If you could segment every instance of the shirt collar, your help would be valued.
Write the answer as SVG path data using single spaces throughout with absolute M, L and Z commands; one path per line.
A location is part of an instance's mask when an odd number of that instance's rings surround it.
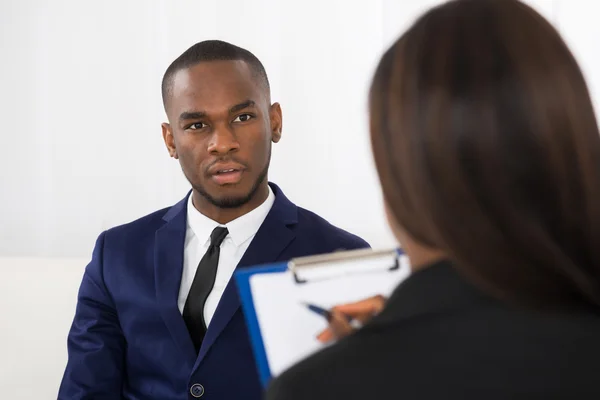
M 189 195 L 187 203 L 187 225 L 199 239 L 203 245 L 210 240 L 210 235 L 215 228 L 219 226 L 226 226 L 229 232 L 226 240 L 230 237 L 236 247 L 241 245 L 254 236 L 264 221 L 270 210 L 275 200 L 275 195 L 269 186 L 269 193 L 267 199 L 259 206 L 253 210 L 224 225 L 218 223 L 202 214 L 194 207 L 191 194 Z

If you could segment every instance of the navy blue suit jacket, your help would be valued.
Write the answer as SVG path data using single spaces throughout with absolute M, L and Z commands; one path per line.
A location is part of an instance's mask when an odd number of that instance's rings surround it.
M 99 236 L 90 263 L 86 268 L 79 292 L 75 317 L 68 338 L 69 359 L 58 396 L 62 400 L 90 399 L 99 400 L 105 399 L 174 400 L 193 399 L 200 394 L 203 400 L 259 400 L 263 394 L 240 305 L 237 289 L 232 278 L 224 292 L 197 356 L 177 303 L 182 273 L 186 230 L 186 198 L 172 207 L 156 212 L 131 223 L 108 230 Z M 239 264 L 238 268 L 279 261 L 285 261 L 295 257 L 332 252 L 339 249 L 351 249 L 369 247 L 365 241 L 333 226 L 315 214 L 296 206 L 288 200 L 276 185 L 270 184 L 276 197 L 273 206 Z

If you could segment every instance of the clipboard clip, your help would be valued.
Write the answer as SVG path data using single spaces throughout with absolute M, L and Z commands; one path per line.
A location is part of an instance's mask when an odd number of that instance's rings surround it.
M 394 271 L 400 269 L 400 257 L 403 253 L 401 249 L 376 250 L 368 249 L 359 249 L 357 250 L 340 251 L 328 254 L 309 256 L 292 259 L 288 264 L 288 268 L 292 273 L 294 279 L 297 284 L 303 284 L 311 281 L 329 279 L 346 275 L 362 274 L 385 271 Z

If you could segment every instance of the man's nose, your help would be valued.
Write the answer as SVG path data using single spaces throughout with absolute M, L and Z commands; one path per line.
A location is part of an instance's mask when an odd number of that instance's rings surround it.
M 234 151 L 237 151 L 240 147 L 235 134 L 230 127 L 218 127 L 214 129 L 208 148 L 208 151 L 213 154 L 227 154 Z

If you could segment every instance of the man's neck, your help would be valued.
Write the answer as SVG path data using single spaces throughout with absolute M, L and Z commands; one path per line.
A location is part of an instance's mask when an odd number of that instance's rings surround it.
M 195 190 L 193 190 L 192 195 L 193 205 L 199 212 L 212 220 L 224 225 L 250 212 L 258 207 L 265 202 L 269 194 L 269 188 L 266 183 L 261 186 L 250 200 L 239 207 L 233 208 L 222 208 L 215 205 L 210 202 L 203 196 Z

